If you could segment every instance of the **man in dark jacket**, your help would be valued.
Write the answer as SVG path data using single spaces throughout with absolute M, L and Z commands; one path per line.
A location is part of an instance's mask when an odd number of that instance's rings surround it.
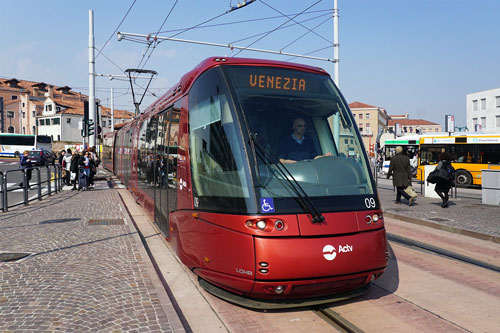
M 409 196 L 404 190 L 408 185 L 411 185 L 411 176 L 412 178 L 411 170 L 410 161 L 408 156 L 401 154 L 403 150 L 401 146 L 396 146 L 396 155 L 391 158 L 389 170 L 387 175 L 387 179 L 393 176 L 392 180 L 393 184 L 397 189 L 396 198 L 396 203 L 401 203 L 401 196 L 404 196 L 408 201 L 410 206 L 412 206 L 415 199 Z
M 20 156 L 20 167 L 21 169 L 25 169 L 26 176 L 26 180 L 27 188 L 30 189 L 30 187 L 29 183 L 31 179 L 32 175 L 32 163 L 30 158 L 29 157 L 29 151 L 25 149 L 22 156 Z M 24 186 L 24 181 L 19 184 L 20 188 Z

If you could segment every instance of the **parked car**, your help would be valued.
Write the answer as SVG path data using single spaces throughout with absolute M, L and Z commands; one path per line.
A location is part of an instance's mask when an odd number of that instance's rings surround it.
M 31 150 L 28 155 L 31 160 L 32 164 L 36 166 L 39 165 L 45 165 L 54 164 L 54 158 L 52 153 L 46 150 Z

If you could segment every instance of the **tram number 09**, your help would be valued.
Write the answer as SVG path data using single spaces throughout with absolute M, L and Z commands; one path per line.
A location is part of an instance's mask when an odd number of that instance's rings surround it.
M 373 197 L 371 198 L 365 198 L 365 206 L 368 208 L 374 208 L 376 207 L 376 203 L 374 198 Z

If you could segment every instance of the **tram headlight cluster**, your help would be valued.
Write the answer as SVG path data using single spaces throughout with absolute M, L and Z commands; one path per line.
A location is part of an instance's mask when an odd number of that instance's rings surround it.
M 275 231 L 281 231 L 285 229 L 286 225 L 284 221 L 279 219 L 256 219 L 254 220 L 247 220 L 246 222 L 246 226 L 250 228 L 258 230 L 268 232 Z

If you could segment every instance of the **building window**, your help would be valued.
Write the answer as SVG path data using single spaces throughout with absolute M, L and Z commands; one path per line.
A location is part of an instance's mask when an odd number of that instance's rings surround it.
M 41 126 L 45 125 L 45 119 L 39 119 L 38 122 L 39 125 Z
M 481 109 L 484 110 L 486 109 L 486 99 L 484 98 L 482 99 L 481 100 Z
M 52 124 L 55 125 L 59 125 L 60 123 L 60 118 L 53 118 L 52 120 Z
M 496 127 L 500 127 L 500 116 L 497 115 L 496 118 Z
M 365 133 L 363 131 L 363 127 L 359 127 L 360 134 L 361 133 Z
M 106 122 L 104 119 L 102 122 L 102 127 L 106 127 Z
M 474 126 L 478 124 L 477 118 L 473 118 L 472 121 L 473 119 L 473 126 L 476 127 Z
M 49 104 L 45 106 L 45 110 L 48 111 L 52 111 L 52 104 Z
M 60 135 L 57 135 L 57 141 L 60 141 Z
M 32 111 L 32 117 L 36 117 L 36 111 Z
M 12 111 L 7 111 L 7 118 L 14 118 L 14 112 Z
M 11 100 L 17 100 L 18 96 L 14 95 L 12 95 L 11 98 Z
M 359 115 L 359 119 L 363 119 L 363 115 L 361 112 Z
M 366 119 L 370 119 L 370 113 L 366 113 L 365 116 Z
M 23 101 L 22 106 L 23 107 L 25 107 L 25 103 Z
M 23 126 L 22 130 L 23 134 L 26 134 L 26 130 L 24 126 Z
M 472 101 L 473 111 L 477 111 L 478 109 L 478 101 L 476 100 L 474 100 Z
M 8 133 L 14 133 L 14 127 L 13 126 L 9 126 L 8 129 Z
M 32 133 L 30 134 L 36 135 L 36 128 L 34 125 L 32 128 Z
M 496 107 L 499 108 L 500 108 L 500 96 L 497 96 L 495 97 L 496 101 Z
M 486 127 L 486 117 L 481 117 L 481 126 L 484 130 Z
M 67 121 L 66 121 L 68 124 L 71 123 L 71 118 L 67 118 Z
M 61 111 L 61 107 L 57 106 L 56 107 L 56 112 L 60 112 Z
M 26 117 L 26 113 L 24 112 L 22 112 L 22 118 L 25 119 Z
M 354 113 L 353 112 L 353 117 L 356 118 L 356 114 Z
M 439 129 L 437 128 L 436 127 L 434 131 L 436 132 L 439 132 Z

